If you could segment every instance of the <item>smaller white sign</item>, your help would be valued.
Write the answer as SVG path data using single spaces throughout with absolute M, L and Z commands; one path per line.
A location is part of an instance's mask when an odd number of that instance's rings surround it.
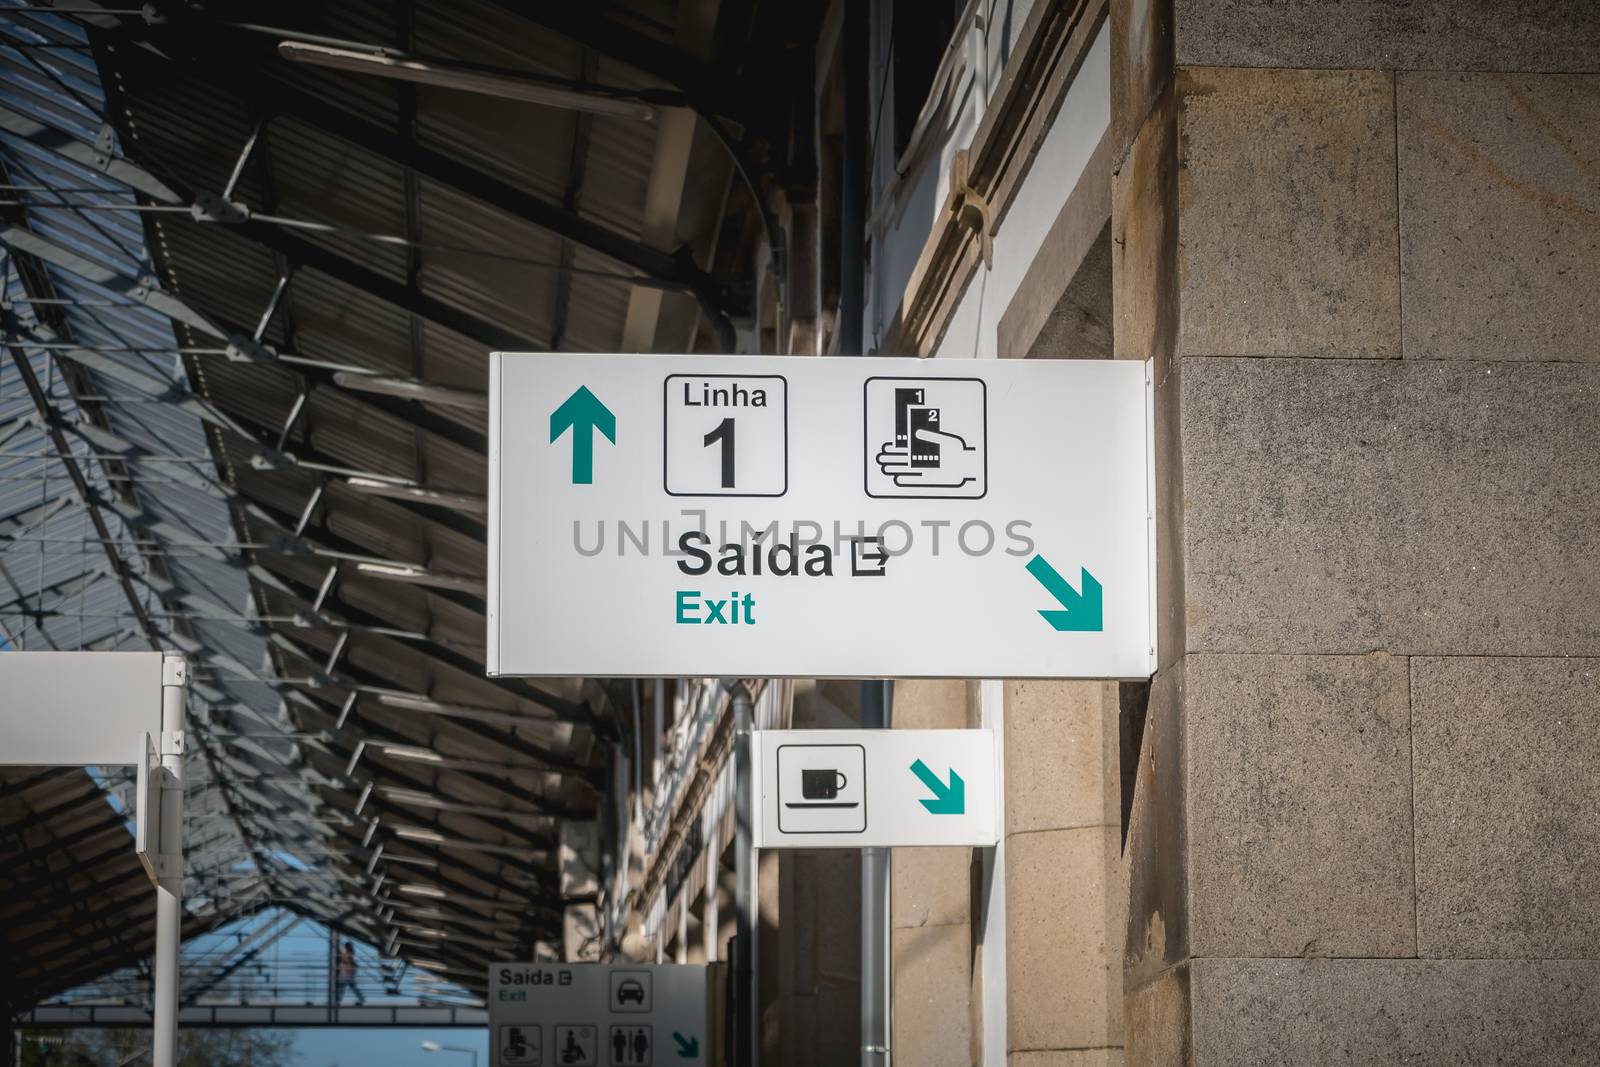
M 711 1061 L 707 1000 L 708 970 L 705 966 L 637 964 L 494 963 L 489 968 L 491 1067 L 658 1067 L 705 1064 Z
M 929 846 L 992 846 L 998 839 L 994 734 L 987 730 L 777 730 L 752 733 L 752 762 L 759 813 L 753 841 L 758 848 L 847 848 Z
M 159 887 L 170 884 L 181 875 L 181 794 L 178 781 L 171 771 L 161 765 L 161 755 L 155 737 L 145 732 L 141 735 L 140 758 L 136 765 L 135 818 L 136 853 L 153 885 Z

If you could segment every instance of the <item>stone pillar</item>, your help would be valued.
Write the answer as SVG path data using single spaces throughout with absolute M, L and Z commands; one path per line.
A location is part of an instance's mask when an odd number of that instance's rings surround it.
M 1007 1010 L 1009 1064 L 1013 1067 L 1094 1067 L 1123 1062 L 1121 946 L 1126 894 L 1120 857 L 1118 686 L 1107 683 L 1016 681 L 1005 686 Z
M 891 895 L 892 1043 L 894 1061 L 928 1067 L 963 1067 L 976 1061 L 973 981 L 975 949 L 971 923 L 972 855 L 971 848 L 905 848 L 892 851 Z M 904 681 L 895 683 L 891 725 L 897 729 L 960 729 L 975 725 L 977 684 L 963 681 Z
M 1138 757 L 1126 858 L 1131 888 L 1124 963 L 1129 1064 L 1591 1063 L 1600 1037 L 1600 774 L 1600 307 L 1592 277 L 1600 246 L 1600 6 L 1584 4 L 1321 2 L 1317 0 L 1119 0 L 1113 4 L 1113 275 L 1116 355 L 1156 359 L 1160 655 Z

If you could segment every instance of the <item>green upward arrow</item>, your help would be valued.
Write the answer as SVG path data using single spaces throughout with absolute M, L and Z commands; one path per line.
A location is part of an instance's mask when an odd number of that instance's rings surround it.
M 1103 596 L 1101 584 L 1084 568 L 1080 568 L 1082 593 L 1076 591 L 1041 555 L 1035 555 L 1027 565 L 1027 571 L 1049 591 L 1064 610 L 1042 610 L 1038 613 L 1058 632 L 1073 631 L 1103 631 Z
M 919 757 L 909 768 L 936 796 L 932 798 L 923 798 L 919 801 L 931 815 L 960 815 L 964 813 L 964 781 L 952 768 L 949 773 L 949 785 L 941 781 Z
M 567 429 L 572 429 L 572 484 L 591 484 L 593 479 L 593 432 L 597 430 L 613 443 L 617 440 L 615 415 L 585 386 L 581 386 L 552 413 L 550 421 L 550 440 L 553 444 Z

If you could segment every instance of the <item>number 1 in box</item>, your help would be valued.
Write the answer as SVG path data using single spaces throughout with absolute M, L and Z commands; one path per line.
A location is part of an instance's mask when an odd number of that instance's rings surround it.
M 666 376 L 664 388 L 664 489 L 673 496 L 717 496 L 778 497 L 787 492 L 787 381 L 780 375 L 683 375 Z

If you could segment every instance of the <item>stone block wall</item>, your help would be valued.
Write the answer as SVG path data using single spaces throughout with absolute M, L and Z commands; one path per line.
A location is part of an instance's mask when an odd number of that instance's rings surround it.
M 1120 838 L 1117 686 L 1108 683 L 1013 681 L 1005 685 L 1006 840 L 1007 1042 L 1011 1067 L 1121 1063 L 1122 1028 L 1120 932 L 1125 922 L 1126 891 L 1119 860 Z
M 1005 867 L 1007 1063 L 1013 1067 L 1115 1067 L 1123 1062 L 1121 943 L 1127 896 L 1120 853 L 1118 686 L 1108 683 L 1013 681 L 1005 683 Z M 972 848 L 895 849 L 892 878 L 893 1049 L 896 1061 L 924 1067 L 962 1067 L 983 1061 L 981 1047 L 982 1001 L 981 937 L 976 933 L 981 879 Z M 981 724 L 977 682 L 902 681 L 895 684 L 892 726 L 903 729 L 970 728 Z
M 892 1043 L 894 1061 L 940 1067 L 962 1067 L 973 1062 L 980 1015 L 980 992 L 975 982 L 975 945 L 972 916 L 973 850 L 968 848 L 908 848 L 891 850 L 891 896 Z M 898 729 L 962 729 L 977 725 L 977 685 L 966 681 L 898 681 L 894 687 L 891 725 Z
M 1125 852 L 1129 907 L 1123 962 L 1129 1064 L 1593 1063 L 1600 1043 L 1600 922 L 1591 903 L 1600 875 L 1600 299 L 1600 4 L 1279 0 L 1130 0 L 1113 4 L 1113 282 L 1116 355 L 1157 360 L 1160 670 L 1152 685 Z

